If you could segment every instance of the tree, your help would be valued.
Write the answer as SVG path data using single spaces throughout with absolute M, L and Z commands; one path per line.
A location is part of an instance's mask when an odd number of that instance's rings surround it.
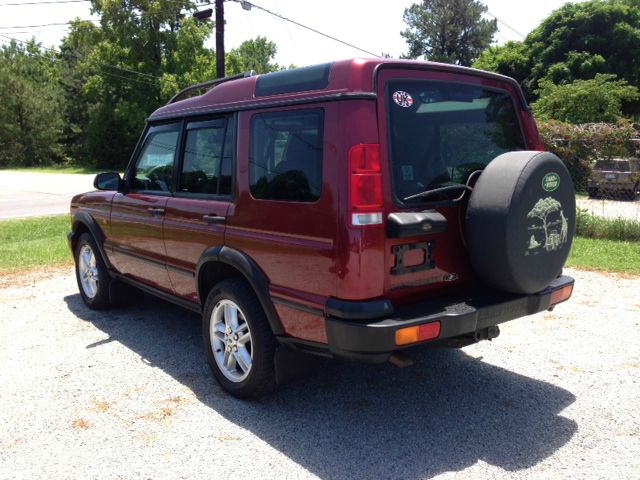
M 594 79 L 588 80 L 576 80 L 568 84 L 557 85 L 548 80 L 540 81 L 539 99 L 532 105 L 536 118 L 544 120 L 556 120 L 575 124 L 601 122 L 614 123 L 622 117 L 622 103 L 640 98 L 638 88 L 629 85 L 623 80 L 617 80 L 615 75 L 596 74 Z
M 59 82 L 59 74 L 55 61 L 55 56 L 49 50 L 42 50 L 34 39 L 23 45 L 13 41 L 0 49 L 0 146 L 0 165 L 5 166 L 11 165 L 32 166 L 65 161 L 62 144 L 64 119 L 66 104 Z
M 542 229 L 544 230 L 545 238 L 544 246 L 548 250 L 553 250 L 552 246 L 549 241 L 548 229 L 550 225 L 547 221 L 550 214 L 561 211 L 561 205 L 558 201 L 551 197 L 546 197 L 548 198 L 538 200 L 531 211 L 527 214 L 527 218 L 534 219 L 539 219 L 542 223 Z
M 487 12 L 487 7 L 477 0 L 421 0 L 423 1 L 412 5 L 404 11 L 404 21 L 410 27 L 401 33 L 407 42 L 409 47 L 408 58 L 415 58 L 424 57 L 428 60 L 470 66 L 482 51 L 490 45 L 497 30 L 497 20 L 482 19 L 482 15 Z
M 518 42 L 510 41 L 500 46 L 491 46 L 483 51 L 473 65 L 474 68 L 496 72 L 521 80 L 525 78 L 531 73 L 532 65 L 531 57 L 527 45 L 523 42 Z
M 253 70 L 257 73 L 267 73 L 277 71 L 281 69 L 278 64 L 271 63 L 277 52 L 277 48 L 274 42 L 269 41 L 264 37 L 259 36 L 254 39 L 245 41 L 237 48 L 233 49 L 227 53 L 225 64 L 226 64 L 226 75 L 232 75 Z
M 571 83 L 576 80 L 589 80 L 599 73 L 610 73 L 640 88 L 640 2 L 636 0 L 590 0 L 578 3 L 567 3 L 549 16 L 521 42 L 509 42 L 502 46 L 488 48 L 480 56 L 473 66 L 512 76 L 521 83 L 529 100 L 535 98 L 541 80 L 548 80 L 555 84 Z M 640 110 L 640 106 L 636 106 L 635 111 Z

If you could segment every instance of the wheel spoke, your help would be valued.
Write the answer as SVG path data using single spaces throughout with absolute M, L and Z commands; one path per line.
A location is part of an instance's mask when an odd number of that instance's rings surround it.
M 250 355 L 245 347 L 241 347 L 237 352 L 234 352 L 234 356 L 240 366 L 244 372 L 248 372 L 251 367 L 252 360 Z
M 232 332 L 236 330 L 238 323 L 238 311 L 234 304 L 225 304 L 224 308 L 224 312 L 225 322 L 227 326 L 231 328 Z
M 241 335 L 245 332 L 248 332 L 248 324 L 243 320 L 235 326 L 237 327 L 235 328 L 234 328 L 233 332 Z
M 251 340 L 251 336 L 249 332 L 247 331 L 246 333 L 240 336 L 237 342 L 239 343 L 237 344 L 244 346 L 248 342 Z
M 225 335 L 223 330 L 222 333 L 219 329 L 215 329 L 217 330 L 214 332 L 215 339 L 219 341 L 224 345 L 225 339 Z
M 232 352 L 226 352 L 225 350 L 225 366 L 230 372 L 234 372 L 236 369 L 236 360 L 235 356 L 230 353 Z

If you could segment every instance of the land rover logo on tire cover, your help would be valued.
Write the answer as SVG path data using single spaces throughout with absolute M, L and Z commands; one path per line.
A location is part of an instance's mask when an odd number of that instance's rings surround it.
M 552 197 L 547 197 L 538 200 L 526 216 L 534 222 L 528 228 L 531 235 L 528 242 L 526 255 L 536 255 L 542 251 L 551 252 L 556 251 L 562 247 L 568 240 L 568 219 L 564 214 L 561 203 Z
M 558 174 L 554 172 L 550 172 L 545 175 L 542 180 L 542 187 L 545 191 L 550 192 L 556 191 L 560 184 L 560 178 Z

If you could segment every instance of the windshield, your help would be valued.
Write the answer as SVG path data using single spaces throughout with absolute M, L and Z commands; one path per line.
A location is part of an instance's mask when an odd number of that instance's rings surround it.
M 389 83 L 390 136 L 391 161 L 395 194 L 400 199 L 430 189 L 464 183 L 472 172 L 483 168 L 495 157 L 508 151 L 525 149 L 525 144 L 511 95 L 504 91 L 489 90 L 480 86 L 429 81 L 402 80 Z
M 623 172 L 630 171 L 630 165 L 628 161 L 604 160 L 598 160 L 594 166 L 594 170 L 609 171 L 614 171 Z

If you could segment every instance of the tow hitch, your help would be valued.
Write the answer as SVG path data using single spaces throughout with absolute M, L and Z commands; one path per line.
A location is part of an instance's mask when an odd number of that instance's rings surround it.
M 475 332 L 448 339 L 444 342 L 443 346 L 450 348 L 461 348 L 478 342 L 484 340 L 491 340 L 499 336 L 500 330 L 498 326 L 491 326 L 479 330 Z

